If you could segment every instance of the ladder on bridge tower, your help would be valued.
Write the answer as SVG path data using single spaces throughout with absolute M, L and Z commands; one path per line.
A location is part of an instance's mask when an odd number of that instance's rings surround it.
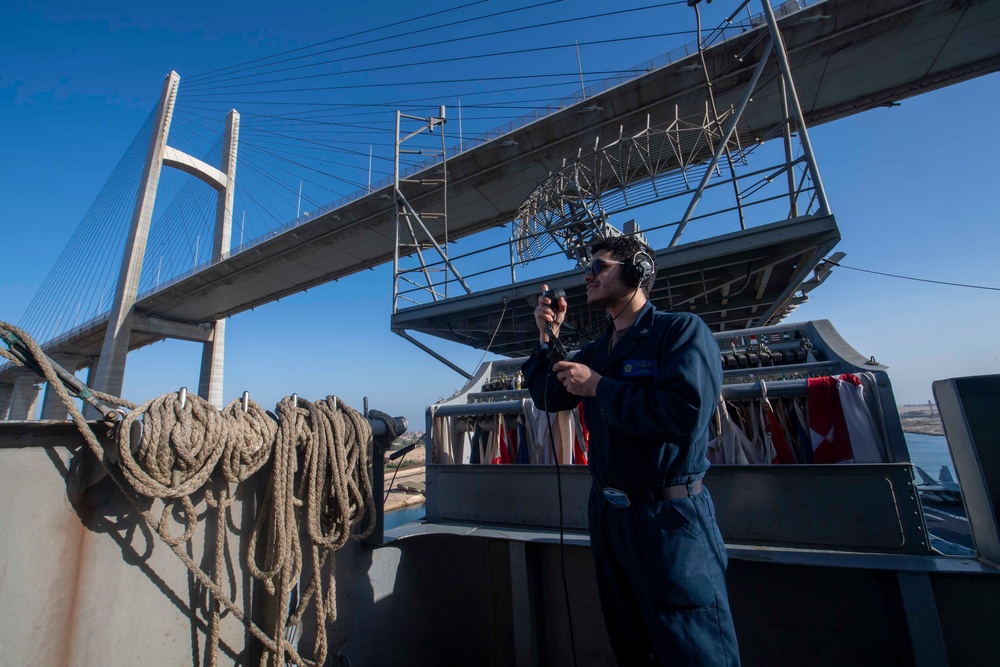
M 437 301 L 448 297 L 450 285 L 455 280 L 468 294 L 472 291 L 448 257 L 447 186 L 447 150 L 444 131 L 446 120 L 445 107 L 441 105 L 438 116 L 422 117 L 396 111 L 394 165 L 394 191 L 395 235 L 393 291 L 393 314 L 397 313 L 401 300 L 416 305 L 422 303 L 420 296 Z M 440 163 L 405 177 L 400 170 L 400 157 L 407 155 L 440 157 Z M 440 136 L 440 148 L 408 148 L 403 145 L 436 131 Z M 435 251 L 441 259 L 430 261 L 425 256 L 425 251 Z M 403 122 L 414 128 L 403 134 Z

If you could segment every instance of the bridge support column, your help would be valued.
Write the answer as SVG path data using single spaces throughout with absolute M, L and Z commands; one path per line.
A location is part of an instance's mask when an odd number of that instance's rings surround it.
M 65 420 L 69 418 L 69 412 L 51 385 L 47 382 L 43 401 L 41 418 L 44 420 Z M 75 373 L 79 366 L 78 361 L 78 357 L 66 356 L 62 356 L 53 360 L 70 373 Z
M 235 184 L 240 116 L 237 111 L 231 110 L 227 117 L 226 132 L 223 145 L 221 171 L 226 177 L 224 189 L 220 190 L 217 205 L 215 235 L 213 244 L 212 263 L 220 261 L 229 255 L 231 244 L 232 210 L 235 191 Z M 220 409 L 223 407 L 224 356 L 226 323 L 225 318 L 215 321 L 213 340 L 204 344 L 198 394 Z
M 10 406 L 14 384 L 0 384 L 0 421 L 6 420 Z
M 224 344 L 226 320 L 217 320 L 214 325 L 214 332 L 213 341 L 203 344 L 203 349 L 198 394 L 220 410 L 223 406 L 224 396 L 223 392 L 224 370 Z
M 40 392 L 40 385 L 33 376 L 23 375 L 15 379 L 9 410 L 8 419 L 14 421 L 32 420 L 35 416 Z
M 110 316 L 93 387 L 97 390 L 117 396 L 121 394 L 136 297 L 161 169 L 180 77 L 176 72 L 171 72 L 164 84 L 159 105 L 157 121 L 151 140 L 135 206 L 116 291 L 115 300 Z

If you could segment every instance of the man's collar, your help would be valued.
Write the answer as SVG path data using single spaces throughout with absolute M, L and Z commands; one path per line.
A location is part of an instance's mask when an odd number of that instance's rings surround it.
M 643 307 L 640 311 L 632 325 L 632 337 L 646 336 L 650 335 L 652 331 L 652 320 L 655 309 L 651 301 L 647 300 Z
M 647 300 L 633 322 L 630 326 L 632 336 L 648 336 L 652 331 L 652 315 L 655 309 L 651 301 Z M 609 316 L 608 321 L 608 325 L 605 332 L 605 336 L 610 336 L 615 331 L 614 322 Z

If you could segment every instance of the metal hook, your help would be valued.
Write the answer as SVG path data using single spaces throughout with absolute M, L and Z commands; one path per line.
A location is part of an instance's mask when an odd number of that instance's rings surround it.
M 180 406 L 182 410 L 186 406 L 187 394 L 188 391 L 186 387 L 182 387 L 179 391 Z
M 242 395 L 242 404 L 243 412 L 246 413 L 248 412 L 249 400 L 249 391 L 244 391 Z
M 761 387 L 761 400 L 764 405 L 766 405 L 768 410 L 773 412 L 773 409 L 771 405 L 767 396 L 767 388 L 764 378 L 759 379 Z
M 293 407 L 297 408 L 298 406 L 298 397 L 297 393 L 293 393 L 292 397 L 293 403 Z

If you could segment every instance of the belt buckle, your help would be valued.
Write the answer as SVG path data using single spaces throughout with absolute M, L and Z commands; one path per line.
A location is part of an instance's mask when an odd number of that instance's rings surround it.
M 617 508 L 622 509 L 626 508 L 630 506 L 630 501 L 626 493 L 617 489 L 608 487 L 603 489 L 603 493 L 609 504 Z

